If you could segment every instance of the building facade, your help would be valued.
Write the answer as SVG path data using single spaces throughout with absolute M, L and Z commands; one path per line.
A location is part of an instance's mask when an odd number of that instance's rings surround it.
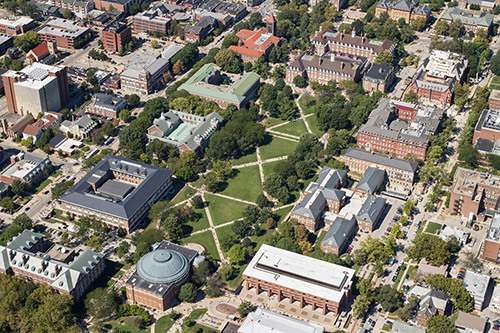
M 143 95 L 147 95 L 155 91 L 155 90 L 162 82 L 166 83 L 166 77 L 169 71 L 170 65 L 168 60 L 161 58 L 159 52 L 143 51 L 145 52 L 135 54 L 129 58 L 128 62 L 125 66 L 125 71 L 120 74 L 120 84 L 122 89 Z
M 488 229 L 484 243 L 484 247 L 482 255 L 482 259 L 488 260 L 493 262 L 500 263 L 500 214 L 496 213 L 492 219 L 491 223 Z M 498 305 L 500 306 L 500 301 Z
M 10 158 L 10 165 L 5 168 L 0 174 L 0 180 L 5 183 L 12 184 L 14 180 L 19 180 L 24 183 L 27 189 L 30 189 L 42 179 L 47 178 L 52 170 L 53 166 L 49 158 L 48 157 L 44 158 L 27 153 L 21 152 L 16 155 L 12 155 Z
M 82 117 L 72 121 L 66 120 L 61 123 L 60 130 L 61 132 L 78 139 L 81 139 L 90 137 L 93 130 L 97 128 L 98 124 L 92 120 L 89 115 L 85 115 Z
M 348 244 L 353 237 L 356 233 L 357 229 L 357 225 L 356 218 L 352 215 L 350 215 L 343 218 L 343 217 L 338 216 L 332 221 L 328 221 L 327 222 L 325 218 L 325 224 L 331 224 L 326 234 L 321 242 L 321 250 L 326 253 L 333 253 L 340 256 L 346 249 Z
M 143 0 L 95 0 L 94 2 L 95 8 L 101 10 L 101 9 L 110 10 L 114 9 L 126 13 L 128 13 L 131 6 L 135 4 L 142 4 Z
M 24 34 L 28 31 L 33 29 L 35 26 L 35 22 L 33 19 L 26 17 L 21 17 L 15 16 L 17 17 L 10 18 L 0 19 L 0 33 L 11 35 L 20 35 Z
M 163 33 L 168 35 L 168 30 L 170 26 L 171 19 L 169 18 L 158 15 L 157 11 L 153 9 L 148 11 L 134 15 L 133 20 L 133 24 L 134 32 L 142 32 L 155 31 Z
M 254 289 L 257 295 L 263 292 L 267 292 L 268 296 L 277 295 L 279 302 L 287 298 L 291 304 L 295 301 L 300 302 L 300 307 L 311 306 L 313 310 L 320 308 L 324 314 L 332 312 L 335 317 L 340 313 L 340 310 L 346 307 L 351 296 L 352 288 L 352 279 L 355 273 L 352 269 L 330 263 L 263 244 L 243 273 L 244 286 L 245 290 Z
M 374 195 L 368 195 L 365 201 L 356 215 L 356 219 L 358 226 L 361 231 L 368 232 L 373 232 L 378 226 L 382 219 L 386 206 L 386 199 L 378 197 Z
M 201 44 L 206 37 L 215 29 L 218 27 L 218 22 L 215 18 L 208 16 L 204 16 L 193 25 L 187 25 L 184 30 L 184 40 L 189 43 L 196 43 Z
M 476 34 L 479 29 L 482 29 L 489 33 L 494 22 L 494 15 L 489 13 L 472 14 L 468 11 L 462 11 L 460 8 L 454 7 L 446 10 L 440 18 L 450 23 L 459 19 L 463 25 L 463 26 L 466 31 L 472 31 Z
M 54 6 L 66 9 L 66 8 L 70 10 L 74 13 L 80 16 L 86 15 L 96 7 L 94 7 L 94 3 L 93 1 L 71 0 L 50 0 L 50 5 Z
M 0 55 L 2 55 L 10 48 L 14 46 L 14 37 L 13 35 L 5 34 L 0 34 Z
M 109 95 L 101 93 L 98 93 L 93 95 L 91 99 L 91 103 L 85 108 L 85 112 L 91 114 L 101 116 L 107 118 L 118 119 L 120 111 L 124 109 L 127 105 L 127 101 L 123 98 L 115 95 Z
M 390 87 L 393 81 L 394 75 L 394 67 L 390 66 L 386 63 L 377 64 L 373 63 L 371 67 L 365 74 L 363 77 L 363 89 L 374 92 L 377 91 L 381 91 L 382 93 L 386 93 L 388 88 Z
M 118 52 L 129 43 L 132 39 L 132 35 L 131 28 L 124 23 L 117 21 L 115 21 L 103 29 L 101 33 L 102 37 L 103 45 L 106 51 L 111 52 Z
M 46 23 L 45 27 L 39 30 L 38 34 L 41 40 L 47 42 L 55 42 L 58 48 L 73 50 L 83 47 L 82 42 L 90 38 L 90 30 L 82 26 L 84 24 L 64 19 L 56 18 Z
M 393 0 L 382 0 L 377 4 L 375 14 L 378 18 L 382 13 L 387 13 L 391 19 L 397 21 L 401 18 L 405 19 L 406 23 L 410 23 L 412 19 L 413 20 L 419 18 L 424 18 L 427 23 L 431 12 L 431 8 L 426 5 L 419 5 L 419 0 L 399 0 L 394 2 Z

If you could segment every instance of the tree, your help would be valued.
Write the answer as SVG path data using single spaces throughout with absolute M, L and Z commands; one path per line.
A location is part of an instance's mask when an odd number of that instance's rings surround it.
M 96 288 L 88 293 L 85 299 L 85 306 L 87 313 L 96 318 L 97 319 L 106 318 L 111 316 L 117 311 L 120 299 L 117 293 L 114 289 L 109 292 L 103 288 Z
M 153 41 L 152 39 L 151 46 L 151 47 L 155 48 L 155 49 L 159 47 L 159 44 L 157 40 L 155 38 Z
M 199 209 L 203 208 L 204 207 L 204 203 L 202 197 L 199 195 L 197 195 L 192 198 L 192 204 L 194 208 Z
M 179 301 L 184 302 L 189 302 L 189 303 L 194 301 L 197 295 L 198 291 L 195 285 L 191 283 L 187 283 L 182 286 L 179 293 L 178 297 Z
M 103 241 L 102 237 L 98 236 L 94 236 L 87 242 L 87 246 L 94 249 L 99 252 L 102 249 Z
M 233 33 L 229 33 L 224 39 L 221 46 L 222 49 L 226 49 L 230 47 L 232 45 L 238 45 L 239 37 L 237 36 Z
M 237 309 L 238 314 L 242 317 L 242 318 L 247 316 L 253 309 L 253 304 L 247 301 L 245 301 L 241 303 L 240 304 Z
M 52 200 L 56 200 L 60 198 L 72 185 L 73 187 L 74 181 L 72 180 L 70 181 L 62 181 L 56 184 L 52 189 L 52 194 L 51 196 Z
M 411 91 L 409 91 L 404 97 L 404 101 L 412 103 L 418 103 L 419 101 L 419 97 L 415 92 Z
M 101 89 L 101 86 L 97 83 L 93 85 L 92 90 L 94 94 L 99 93 Z
M 21 141 L 21 145 L 30 150 L 32 149 L 34 145 L 33 142 L 33 137 L 29 137 Z
M 31 30 L 22 35 L 19 35 L 15 37 L 14 42 L 14 46 L 15 46 L 21 49 L 22 51 L 27 52 L 32 49 L 36 47 L 39 43 L 39 37 L 38 35 L 35 31 Z
M 275 228 L 276 224 L 275 220 L 272 218 L 268 218 L 266 222 L 266 228 L 269 230 Z
M 19 196 L 23 196 L 26 190 L 26 184 L 20 180 L 19 179 L 15 179 L 12 183 L 11 188 L 12 192 L 16 195 Z
M 498 53 L 491 57 L 490 66 L 491 71 L 496 75 L 500 75 L 500 53 Z M 499 7 L 500 9 L 500 6 L 498 6 Z
M 260 210 L 257 206 L 253 205 L 250 205 L 246 206 L 242 212 L 242 213 L 244 220 L 247 224 L 248 225 L 252 225 L 256 223 L 259 219 L 261 211 Z
M 105 140 L 101 129 L 94 129 L 91 134 L 91 138 L 93 143 L 97 145 L 102 143 Z
M 386 312 L 386 311 L 393 312 L 403 306 L 402 299 L 403 294 L 397 290 L 397 286 L 385 285 L 381 285 L 377 293 L 376 299 L 382 306 L 383 311 Z
M 462 20 L 455 20 L 449 24 L 449 35 L 452 37 L 460 37 L 461 33 L 462 35 L 463 25 L 461 21 Z
M 394 225 L 391 230 L 391 235 L 392 235 L 396 238 L 402 238 L 404 237 L 404 233 L 401 229 L 401 227 L 399 223 L 395 225 Z
M 410 216 L 413 212 L 416 204 L 415 201 L 414 201 L 410 199 L 406 201 L 403 207 L 403 212 L 408 216 Z
M 259 194 L 256 200 L 256 204 L 261 208 L 267 207 L 269 203 L 269 202 L 266 196 L 262 193 L 260 194 Z
M 212 170 L 217 174 L 217 178 L 221 181 L 225 181 L 229 178 L 230 178 L 233 172 L 232 166 L 230 162 L 229 161 L 225 161 L 217 160 L 213 165 Z
M 113 135 L 114 131 L 115 131 L 115 127 L 114 127 L 112 122 L 106 122 L 102 125 L 101 130 L 102 134 L 108 137 L 112 135 Z
M 383 62 L 387 63 L 388 65 L 392 65 L 393 61 L 393 57 L 392 53 L 387 50 L 385 50 L 383 51 L 378 53 L 376 58 L 375 61 L 376 64 L 379 64 Z
M 245 221 L 241 220 L 237 220 L 231 225 L 231 229 L 235 234 L 241 238 L 242 238 L 246 235 L 249 228 L 248 224 Z
M 63 13 L 64 18 L 67 19 L 71 19 L 73 16 L 72 12 L 67 8 L 66 8 Z
M 245 254 L 246 254 L 245 250 L 241 245 L 237 244 L 234 244 L 228 252 L 229 260 L 231 264 L 239 265 L 245 261 Z
M 424 258 L 431 264 L 435 266 L 440 266 L 444 264 L 448 263 L 449 259 L 451 256 L 447 243 L 439 238 L 426 234 L 420 234 L 415 237 L 412 241 L 413 245 L 405 249 L 405 251 L 409 257 L 418 261 Z
M 426 332 L 429 333 L 455 333 L 458 331 L 457 330 L 451 321 L 447 316 L 443 315 L 437 315 L 432 317 L 427 320 L 427 325 Z
M 478 162 L 481 157 L 481 155 L 478 150 L 477 147 L 475 147 L 469 144 L 467 144 L 458 148 L 458 152 L 459 154 L 458 159 L 472 167 L 473 167 L 477 166 Z
M 367 294 L 360 294 L 354 299 L 352 307 L 353 309 L 353 315 L 358 318 L 363 317 L 368 311 L 370 305 L 371 305 L 372 301 Z
M 5 197 L 1 200 L 0 201 L 0 207 L 4 208 L 5 210 L 9 211 L 13 210 L 15 206 L 14 205 L 14 201 L 9 197 Z
M 233 73 L 241 73 L 243 69 L 243 65 L 241 61 L 238 57 L 237 53 L 230 49 L 221 49 L 215 57 L 215 63 L 219 66 L 224 70 Z
M 172 69 L 173 74 L 177 75 L 182 72 L 185 68 L 183 61 L 179 59 L 173 66 Z
M 300 224 L 294 228 L 294 237 L 297 242 L 307 240 L 309 233 L 309 232 L 306 227 L 302 224 Z
M 448 29 L 449 28 L 448 25 L 447 21 L 441 20 L 439 20 L 435 25 L 435 30 L 438 35 L 447 35 Z
M 409 320 L 412 316 L 418 309 L 419 305 L 419 298 L 415 295 L 413 294 L 408 297 L 406 304 L 403 307 L 399 313 L 399 318 L 403 321 L 405 322 Z
M 119 118 L 125 122 L 128 122 L 131 116 L 131 111 L 130 111 L 126 109 L 122 109 L 119 114 Z
M 116 254 L 121 258 L 122 258 L 128 253 L 130 248 L 130 244 L 126 241 L 122 241 L 119 245 L 115 250 Z
M 296 75 L 293 80 L 293 84 L 300 88 L 304 88 L 307 84 L 306 80 L 303 77 L 299 75 Z

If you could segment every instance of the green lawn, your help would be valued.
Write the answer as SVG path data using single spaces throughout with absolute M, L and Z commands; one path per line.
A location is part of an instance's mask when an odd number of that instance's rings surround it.
M 271 142 L 264 146 L 260 147 L 260 153 L 263 160 L 277 157 L 282 156 L 287 156 L 294 151 L 298 143 L 288 140 L 275 137 L 271 137 Z
M 398 285 L 403 277 L 404 273 L 405 275 L 406 266 L 407 266 L 406 264 L 402 264 L 396 280 L 394 284 L 394 286 L 398 286 Z
M 145 333 L 150 332 L 150 328 L 149 327 L 145 329 L 141 330 L 136 330 L 134 327 L 133 322 L 134 316 L 130 317 L 123 317 L 119 319 L 111 321 L 108 324 L 114 329 L 119 327 L 122 332 L 133 333 Z M 122 326 L 121 322 L 125 323 Z
M 306 106 L 307 102 L 314 100 L 317 100 L 317 98 L 312 96 L 302 96 L 298 101 L 303 112 L 306 115 L 313 113 L 313 106 Z
M 172 201 L 173 206 L 174 205 L 179 203 L 192 197 L 197 191 L 194 189 L 186 185 L 176 196 Z
M 432 222 L 429 221 L 425 230 L 426 233 L 435 234 L 439 230 L 441 230 L 442 226 L 441 224 Z
M 275 211 L 272 213 L 278 217 L 277 222 L 279 223 L 283 221 L 283 220 L 287 215 L 293 208 L 293 206 L 289 206 L 291 207 L 282 208 Z
M 386 322 L 383 326 L 382 330 L 385 331 L 390 332 L 392 329 L 392 324 L 387 324 Z
M 197 309 L 193 310 L 189 316 L 189 319 L 192 320 L 196 320 L 198 319 L 208 311 L 208 309 L 204 308 L 202 309 Z
M 500 85 L 496 84 L 490 84 L 489 87 L 489 89 L 498 90 L 500 90 Z
M 326 234 L 328 232 L 326 232 L 322 230 L 321 230 L 316 242 L 315 247 L 314 245 L 314 250 L 320 250 L 321 248 L 321 242 Z
M 36 186 L 35 191 L 36 195 L 37 194 L 42 191 L 45 187 L 52 183 L 52 180 L 51 180 L 47 178 L 47 179 L 44 180 Z
M 62 171 L 60 170 L 58 170 L 54 172 L 51 176 L 52 177 L 56 178 L 62 174 Z
M 168 315 L 165 315 L 158 319 L 155 326 L 155 332 L 161 333 L 165 333 L 173 326 L 174 322 Z
M 272 130 L 279 132 L 296 136 L 300 137 L 301 134 L 308 132 L 304 122 L 302 119 L 298 119 L 298 120 L 275 128 Z
M 419 235 L 423 232 L 424 229 L 422 225 L 418 230 L 416 235 L 418 236 Z
M 491 83 L 495 84 L 500 85 L 500 76 L 496 76 L 492 78 Z
M 451 321 L 454 326 L 455 324 L 456 320 L 458 317 L 459 311 L 455 311 L 450 318 Z
M 188 234 L 201 230 L 209 228 L 209 222 L 204 208 L 200 209 L 196 209 L 192 208 L 194 209 L 194 214 L 192 219 L 187 223 L 186 224 L 183 229 L 183 234 Z
M 231 162 L 234 165 L 239 165 L 254 162 L 258 161 L 257 160 L 257 155 L 255 150 L 254 148 L 253 152 L 244 156 L 242 156 L 238 158 L 232 159 Z
M 224 191 L 220 192 L 225 195 L 252 202 L 254 202 L 259 194 L 263 191 L 259 172 L 259 168 L 256 164 L 251 166 L 233 170 L 236 176 L 232 178 L 227 181 L 227 187 Z
M 234 235 L 234 233 L 231 228 L 231 225 L 227 225 L 227 226 L 220 227 L 215 229 L 217 236 L 219 240 L 227 235 Z M 225 256 L 227 253 L 228 252 L 224 252 Z
M 265 178 L 269 176 L 270 174 L 274 173 L 274 169 L 275 165 L 280 161 L 274 161 L 276 162 L 263 163 L 262 165 L 264 176 Z
M 224 198 L 206 193 L 205 197 L 208 202 L 208 206 L 214 225 L 219 225 L 227 222 L 236 220 L 242 218 L 242 213 L 243 209 L 247 206 L 247 204 L 233 200 Z
M 268 117 L 264 122 L 264 124 L 266 128 L 278 125 L 283 123 L 286 122 L 282 120 L 277 118 Z
M 211 255 L 211 257 L 217 260 L 221 260 L 220 259 L 214 239 L 211 231 L 205 231 L 205 232 L 189 236 L 190 237 L 183 238 L 179 240 L 181 244 L 190 243 L 197 243 L 201 244 L 205 247 L 207 252 Z
M 314 115 L 306 118 L 307 121 L 310 127 L 312 132 L 318 137 L 318 139 L 322 137 L 324 133 L 324 132 L 319 129 L 318 125 L 318 121 L 316 116 Z
M 407 273 L 410 277 L 410 279 L 414 279 L 416 273 L 418 269 L 418 266 L 413 266 L 413 265 L 408 268 L 408 273 Z

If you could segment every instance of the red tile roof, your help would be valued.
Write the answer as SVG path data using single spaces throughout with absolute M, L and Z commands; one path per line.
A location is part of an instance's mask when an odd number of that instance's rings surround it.
M 269 18 L 268 21 L 270 22 L 274 22 L 275 21 L 275 17 L 274 17 L 273 13 L 271 13 Z
M 240 39 L 243 37 L 248 37 L 240 48 L 240 46 L 232 46 L 229 48 L 240 54 L 245 54 L 254 56 L 258 57 L 264 54 L 267 50 L 280 42 L 280 38 L 272 35 L 268 34 L 266 28 L 261 28 L 261 29 L 254 31 L 243 29 L 238 32 L 237 35 Z
M 42 42 L 42 43 L 33 49 L 32 51 L 37 57 L 41 57 L 43 55 L 48 52 L 48 47 L 46 43 L 44 42 Z
M 40 128 L 39 126 L 35 126 L 35 124 L 31 124 L 27 125 L 23 132 L 23 134 L 31 135 L 32 136 L 36 136 L 40 130 Z

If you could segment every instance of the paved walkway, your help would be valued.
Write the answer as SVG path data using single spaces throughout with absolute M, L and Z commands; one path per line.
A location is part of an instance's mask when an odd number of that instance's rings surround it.
M 303 97 L 303 94 L 302 94 L 298 97 L 300 98 L 295 99 L 295 102 L 300 112 L 300 120 L 301 118 L 304 122 L 307 129 L 309 133 L 313 133 L 308 123 L 305 115 L 298 101 L 299 99 Z
M 299 142 L 300 137 L 292 135 L 283 133 L 281 132 L 274 131 L 268 128 L 265 130 L 272 135 L 271 136 L 286 140 L 294 142 Z

